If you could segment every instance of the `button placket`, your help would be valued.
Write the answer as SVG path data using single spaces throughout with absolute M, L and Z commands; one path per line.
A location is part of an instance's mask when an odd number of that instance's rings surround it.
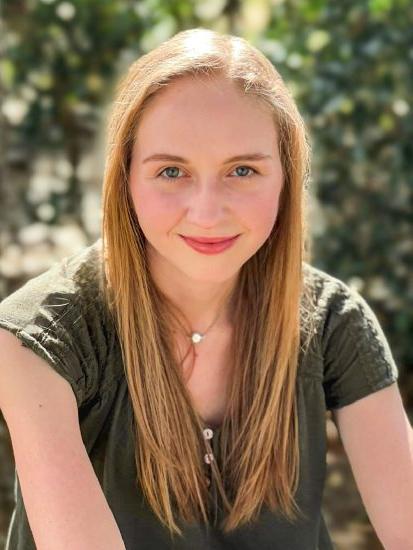
M 210 428 L 206 428 L 204 429 L 203 430 L 203 435 L 204 439 L 207 443 L 207 447 L 211 448 L 211 446 L 208 442 L 213 438 L 214 433 L 212 429 Z M 214 456 L 212 452 L 209 452 L 204 455 L 204 461 L 206 464 L 210 464 L 214 460 Z M 205 477 L 207 486 L 210 487 L 211 483 L 211 477 L 207 476 Z
M 212 462 L 216 462 L 218 460 L 219 452 L 219 448 L 220 428 L 211 429 L 210 427 L 203 428 L 203 435 L 205 442 L 205 446 L 207 451 L 204 456 L 204 462 L 209 465 L 210 475 L 206 475 L 205 477 L 209 492 L 210 497 L 208 507 L 211 514 L 210 518 L 213 525 L 217 525 L 220 514 L 220 508 L 218 496 L 218 490 L 216 484 L 212 479 Z

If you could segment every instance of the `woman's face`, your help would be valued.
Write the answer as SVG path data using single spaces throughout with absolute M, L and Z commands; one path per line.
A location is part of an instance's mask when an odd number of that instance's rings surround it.
M 224 282 L 234 277 L 242 266 L 264 243 L 270 234 L 277 216 L 279 199 L 283 178 L 278 149 L 277 133 L 269 109 L 252 98 L 242 95 L 233 83 L 221 77 L 210 80 L 185 76 L 171 83 L 156 96 L 145 111 L 138 126 L 130 167 L 130 190 L 138 220 L 147 240 L 147 250 L 151 269 L 167 278 L 181 275 L 196 282 Z M 194 249 L 180 236 L 199 237 L 230 237 L 240 235 L 231 247 L 218 254 L 205 254 Z

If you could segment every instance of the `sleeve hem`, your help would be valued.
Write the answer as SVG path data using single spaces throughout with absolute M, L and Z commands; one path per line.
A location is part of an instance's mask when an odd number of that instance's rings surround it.
M 20 327 L 9 321 L 3 320 L 0 319 L 0 328 L 4 328 L 12 333 L 21 341 L 23 346 L 30 349 L 48 363 L 54 371 L 61 375 L 71 386 L 76 398 L 78 408 L 80 408 L 84 398 L 82 388 L 80 385 L 80 380 L 74 380 L 64 369 L 61 358 L 52 353 L 50 350 L 46 350 L 42 345 L 42 343 L 47 336 L 44 332 L 39 334 L 39 339 L 35 338 Z
M 350 395 L 346 395 L 345 398 L 340 398 L 340 397 L 336 399 L 332 398 L 326 404 L 326 410 L 337 409 L 349 405 L 367 396 L 393 384 L 397 382 L 398 378 L 398 374 L 393 374 L 387 378 L 372 386 L 366 386 L 356 389 L 358 390 Z

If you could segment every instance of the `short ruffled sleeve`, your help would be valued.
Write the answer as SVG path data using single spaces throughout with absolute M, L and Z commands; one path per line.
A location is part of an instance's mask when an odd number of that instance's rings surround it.
M 325 323 L 322 340 L 324 363 L 324 377 L 323 384 L 327 409 L 339 408 L 352 403 L 359 399 L 394 383 L 398 378 L 398 369 L 386 337 L 375 313 L 361 294 L 340 280 L 337 291 L 331 301 Z
M 40 275 L 31 279 L 25 284 L 0 302 L 0 327 L 10 331 L 21 341 L 22 345 L 29 348 L 43 359 L 72 386 L 78 407 L 91 398 L 98 392 L 99 364 L 105 351 L 102 341 L 102 337 L 93 304 L 84 295 L 75 291 L 72 280 L 65 275 L 65 262 L 61 262 Z

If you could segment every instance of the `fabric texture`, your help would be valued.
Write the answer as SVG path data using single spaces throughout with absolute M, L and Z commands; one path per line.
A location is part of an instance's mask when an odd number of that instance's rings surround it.
M 296 496 L 297 502 L 306 515 L 306 519 L 292 524 L 273 514 L 264 506 L 257 522 L 225 536 L 215 523 L 210 526 L 184 526 L 184 537 L 173 541 L 147 504 L 136 480 L 133 433 L 131 427 L 132 409 L 123 368 L 120 346 L 112 321 L 102 299 L 102 239 L 98 240 L 90 246 L 57 263 L 44 273 L 34 278 L 0 302 L 0 326 L 12 332 L 22 343 L 40 356 L 71 385 L 76 397 L 83 441 L 106 498 L 117 522 L 127 549 L 235 550 L 331 550 L 333 546 L 321 509 L 326 469 L 326 410 L 345 406 L 397 381 L 398 371 L 388 343 L 376 315 L 363 297 L 340 280 L 309 264 L 304 264 L 305 281 L 313 291 L 315 328 L 309 348 L 300 352 L 297 384 L 300 454 L 300 481 Z M 6 550 L 36 550 L 23 501 L 17 471 L 15 471 L 15 506 L 8 530 Z M 222 510 L 213 479 L 210 486 L 211 505 L 218 521 Z M 212 447 L 218 462 L 220 451 L 220 428 L 213 430 Z

